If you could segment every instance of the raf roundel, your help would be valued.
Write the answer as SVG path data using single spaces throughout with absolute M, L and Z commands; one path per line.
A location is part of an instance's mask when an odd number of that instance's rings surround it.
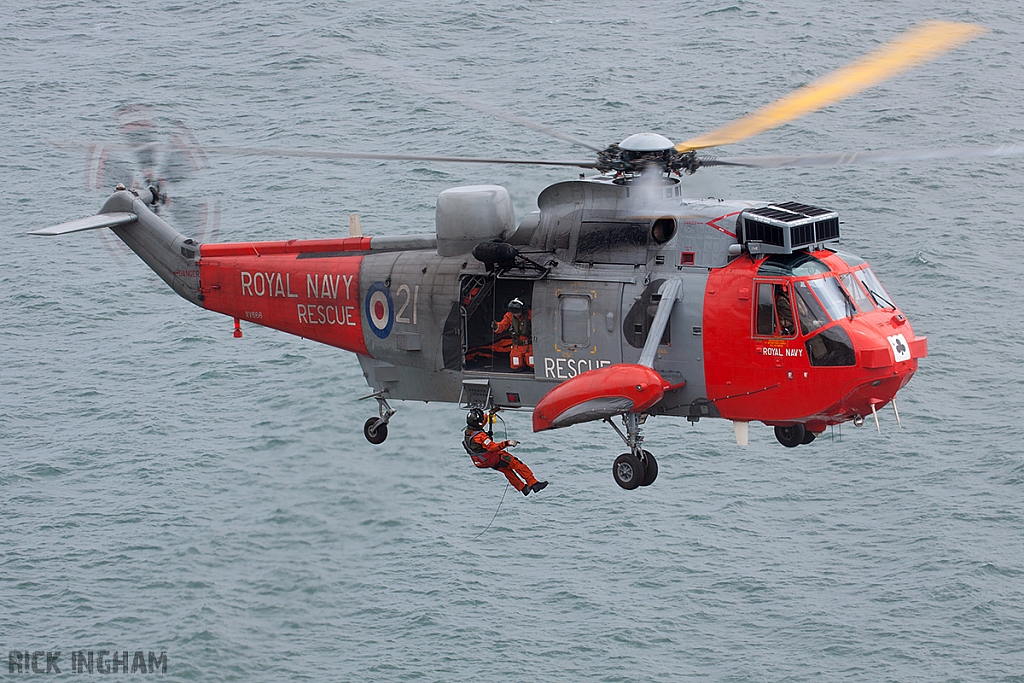
M 382 282 L 375 282 L 368 289 L 365 300 L 365 308 L 366 318 L 370 324 L 370 328 L 376 336 L 383 339 L 388 337 L 392 329 L 394 321 L 394 306 L 390 291 Z

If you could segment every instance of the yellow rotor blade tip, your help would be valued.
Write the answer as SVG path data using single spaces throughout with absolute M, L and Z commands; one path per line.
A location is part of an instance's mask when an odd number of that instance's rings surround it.
M 987 32 L 987 28 L 976 24 L 936 21 L 927 21 L 896 37 L 860 59 L 827 75 L 748 115 L 716 130 L 676 145 L 676 150 L 682 152 L 738 142 L 840 101 L 933 59 Z

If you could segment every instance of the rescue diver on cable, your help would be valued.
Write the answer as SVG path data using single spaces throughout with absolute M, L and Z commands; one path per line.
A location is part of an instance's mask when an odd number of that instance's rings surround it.
M 511 485 L 525 496 L 542 490 L 548 485 L 548 481 L 538 481 L 529 467 L 503 449 L 519 445 L 518 440 L 494 441 L 489 433 L 484 430 L 484 425 L 487 420 L 486 414 L 480 408 L 474 408 L 467 414 L 467 426 L 464 432 L 463 445 L 476 467 L 496 469 L 505 475 Z

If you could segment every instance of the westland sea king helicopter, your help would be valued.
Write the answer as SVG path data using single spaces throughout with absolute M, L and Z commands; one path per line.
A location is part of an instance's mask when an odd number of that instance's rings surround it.
M 875 417 L 911 378 L 928 349 L 865 260 L 834 248 L 841 229 L 838 212 L 789 200 L 763 202 L 684 199 L 682 177 L 706 166 L 778 167 L 1022 154 L 1024 147 L 737 158 L 705 157 L 700 150 L 737 142 L 831 104 L 932 59 L 986 31 L 972 24 L 929 22 L 908 31 L 864 57 L 727 126 L 677 144 L 656 133 L 639 133 L 604 148 L 528 122 L 531 126 L 595 151 L 588 160 L 491 159 L 363 153 L 211 148 L 207 152 L 293 154 L 309 157 L 551 165 L 592 169 L 597 174 L 552 185 L 539 194 L 538 208 L 516 224 L 508 190 L 496 185 L 457 187 L 439 193 L 435 235 L 362 236 L 356 216 L 347 238 L 204 244 L 182 235 L 157 214 L 168 198 L 159 179 L 118 186 L 97 215 L 33 232 L 45 236 L 108 227 L 187 302 L 232 317 L 237 338 L 242 319 L 356 353 L 379 414 L 366 420 L 363 433 L 371 443 L 383 443 L 394 411 L 388 400 L 446 401 L 486 411 L 532 407 L 534 432 L 602 419 L 623 439 L 627 450 L 613 461 L 613 479 L 626 490 L 653 483 L 659 471 L 655 457 L 643 448 L 642 426 L 648 417 L 723 418 L 734 422 L 737 443 L 745 445 L 751 420 L 773 426 L 778 441 L 787 448 L 810 443 L 830 426 Z M 508 311 L 520 315 L 515 340 L 497 324 Z

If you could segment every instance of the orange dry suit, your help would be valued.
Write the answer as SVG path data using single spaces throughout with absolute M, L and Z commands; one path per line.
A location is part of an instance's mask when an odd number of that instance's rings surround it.
M 512 369 L 519 370 L 525 365 L 534 368 L 534 359 L 532 347 L 532 310 L 523 315 L 517 316 L 510 311 L 505 313 L 502 319 L 493 326 L 494 331 L 499 334 L 511 329 L 512 348 L 510 350 L 510 365 Z
M 504 474 L 510 483 L 516 490 L 521 492 L 527 486 L 532 487 L 537 481 L 531 469 L 514 456 L 504 450 L 509 445 L 508 441 L 493 441 L 485 431 L 471 427 L 466 427 L 464 434 L 463 446 L 471 457 L 476 467 L 496 469 Z

